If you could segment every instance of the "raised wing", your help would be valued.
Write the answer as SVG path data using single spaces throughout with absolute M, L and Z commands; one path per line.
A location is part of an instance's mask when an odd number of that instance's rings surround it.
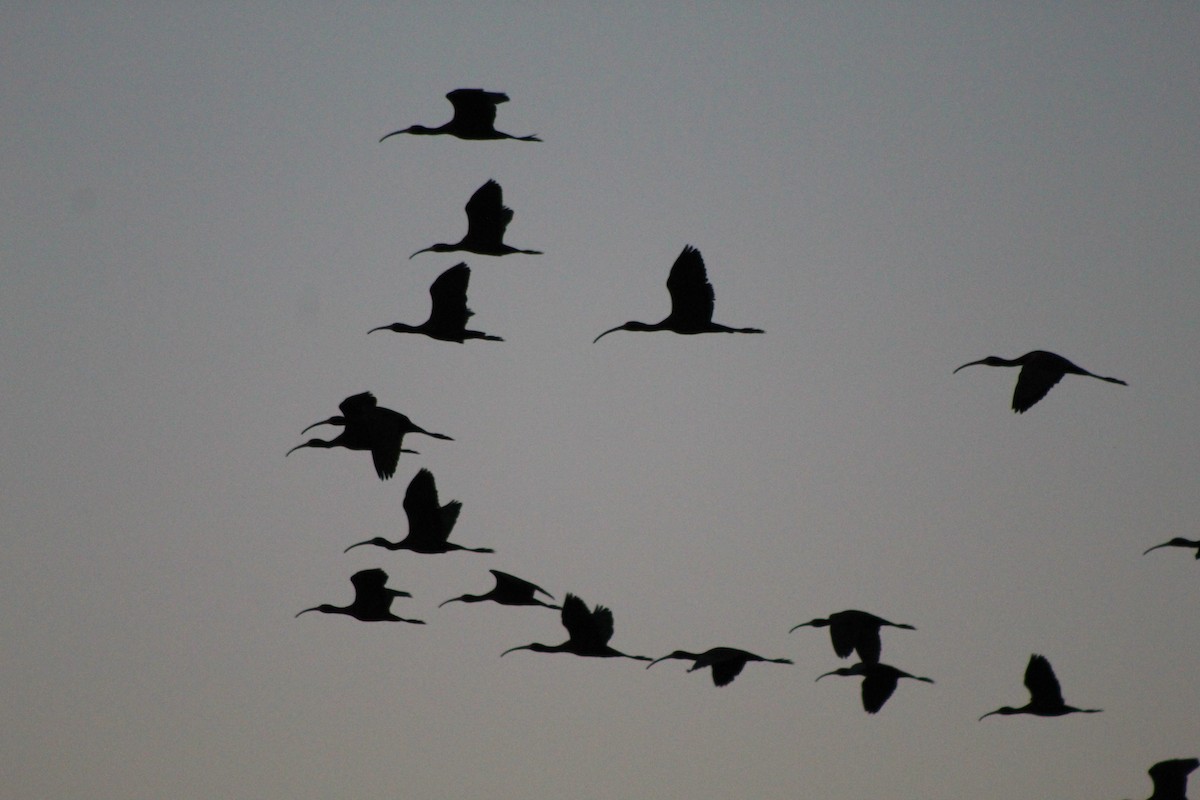
M 359 418 L 363 417 L 377 407 L 377 402 L 372 393 L 368 391 L 347 398 L 339 404 L 339 409 L 344 417 L 348 419 Z
M 430 286 L 431 306 L 430 318 L 437 327 L 462 331 L 465 327 L 472 312 L 467 307 L 467 290 L 470 274 L 470 270 L 466 263 L 459 263 L 442 273 Z
M 1200 759 L 1189 758 L 1168 760 L 1156 763 L 1148 771 L 1154 786 L 1154 792 L 1152 800 L 1185 800 L 1188 776 L 1193 771 L 1200 766 Z
M 506 229 L 513 217 L 512 210 L 503 206 L 501 186 L 494 180 L 489 180 L 475 192 L 464 208 L 468 217 L 468 230 L 465 241 L 498 243 L 502 241 Z
M 434 477 L 428 469 L 422 468 L 412 480 L 407 489 L 403 505 L 409 524 L 408 537 L 415 541 L 443 543 L 448 539 L 449 530 L 442 525 L 442 510 L 438 504 L 438 497 Z
M 1028 663 L 1024 678 L 1024 683 L 1031 695 L 1031 699 L 1038 704 L 1064 705 L 1060 684 L 1047 660 L 1044 656 L 1033 654 Z
M 682 329 L 700 329 L 712 321 L 714 306 L 714 290 L 707 277 L 705 265 L 699 251 L 688 244 L 677 258 L 671 269 L 666 285 L 671 297 L 671 310 L 670 317 Z

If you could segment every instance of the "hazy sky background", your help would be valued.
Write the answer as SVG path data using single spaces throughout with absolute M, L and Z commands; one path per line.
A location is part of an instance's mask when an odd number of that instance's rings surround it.
M 1141 551 L 1176 535 L 1198 538 L 1200 225 L 1200 6 L 1188 3 L 593 4 L 589 3 L 21 3 L 0 13 L 0 179 L 3 454 L 0 774 L 16 800 L 432 798 L 875 798 L 893 800 L 1146 798 L 1156 760 L 1199 755 L 1200 567 L 1187 550 Z M 566 638 L 555 611 L 438 602 L 490 588 L 492 567 L 614 609 L 618 649 L 655 656 L 728 644 L 797 664 L 753 665 L 725 689 L 676 661 L 657 665 L 502 650 Z M 345 397 L 364 390 L 454 442 L 411 437 L 394 480 L 379 482 L 365 453 L 288 449 Z M 843 608 L 863 608 L 919 630 L 884 632 L 883 660 L 937 683 L 905 682 L 877 716 L 861 711 L 858 679 L 814 677 L 840 666 L 825 631 L 789 627 Z M 701 249 L 716 290 L 716 321 L 767 329 L 764 336 L 595 335 L 627 320 L 659 321 L 670 309 L 664 279 L 685 243 Z M 453 538 L 498 551 L 430 556 L 345 546 L 372 536 L 404 536 L 403 490 L 421 466 L 464 508 Z M 426 318 L 431 280 L 461 259 L 470 263 L 473 325 L 507 341 L 455 344 L 367 329 Z M 507 241 L 545 256 L 407 255 L 465 232 L 464 202 L 491 177 L 516 213 Z M 1048 348 L 1129 387 L 1069 376 L 1024 416 L 1008 410 L 1017 371 L 956 365 Z M 448 121 L 454 87 L 507 91 L 496 127 L 544 144 L 381 135 L 401 127 Z M 382 566 L 412 597 L 393 606 L 425 627 L 295 612 L 320 603 L 348 604 L 352 572 Z M 1069 703 L 1105 712 L 1053 719 L 977 716 L 1027 699 L 1021 675 L 1032 652 L 1051 659 Z

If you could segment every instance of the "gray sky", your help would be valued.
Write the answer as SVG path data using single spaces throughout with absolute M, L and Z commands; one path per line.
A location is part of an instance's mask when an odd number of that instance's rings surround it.
M 968 4 L 578 5 L 393 3 L 23 5 L 0 14 L 2 264 L 3 537 L 0 771 L 12 798 L 540 798 L 1140 798 L 1151 793 L 1145 769 L 1162 759 L 1197 755 L 1197 564 L 1186 550 L 1141 551 L 1174 536 L 1198 537 L 1197 300 L 1200 296 L 1200 10 L 1194 4 Z M 566 638 L 554 611 L 438 602 L 490 588 L 492 567 L 614 609 L 617 648 L 653 656 L 726 644 L 797 663 L 751 666 L 725 689 L 671 661 L 657 665 L 502 650 Z M 470 257 L 473 325 L 507 341 L 452 344 L 367 329 L 426 318 L 429 285 L 459 254 L 407 254 L 465 232 L 464 202 L 491 177 L 516 213 L 507 240 L 545 256 Z M 345 397 L 363 390 L 455 442 L 413 437 L 393 481 L 378 481 L 365 453 L 288 449 Z M 824 631 L 789 627 L 843 608 L 863 608 L 919 629 L 884 633 L 883 660 L 937 683 L 904 682 L 878 716 L 862 713 L 857 679 L 814 677 L 841 666 Z M 765 336 L 594 335 L 627 320 L 659 321 L 669 311 L 664 279 L 685 243 L 701 249 L 716 291 L 716 321 L 766 328 Z M 464 508 L 453 538 L 497 553 L 428 556 L 345 545 L 404 534 L 403 490 L 421 466 Z M 1016 370 L 954 367 L 990 354 L 1011 356 L 1048 348 L 1129 387 L 1069 376 L 1024 416 L 1008 410 Z M 451 118 L 445 93 L 460 86 L 508 92 L 496 127 L 542 144 L 380 135 Z M 426 627 L 293 614 L 316 603 L 349 603 L 353 571 L 382 566 L 412 597 L 394 606 Z M 1051 659 L 1069 703 L 1105 712 L 1052 719 L 977 716 L 1027 699 L 1021 675 L 1032 652 Z

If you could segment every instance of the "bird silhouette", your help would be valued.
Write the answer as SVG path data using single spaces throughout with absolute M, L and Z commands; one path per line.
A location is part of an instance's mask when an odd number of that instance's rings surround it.
M 553 595 L 535 584 L 507 573 L 493 569 L 489 570 L 495 579 L 495 587 L 485 594 L 477 595 L 466 594 L 444 601 L 439 607 L 455 601 L 470 603 L 489 601 L 504 605 L 537 605 L 561 611 L 561 606 L 550 604 L 536 597 L 536 593 L 540 592 L 553 600 Z
M 568 593 L 565 598 L 561 614 L 562 623 L 568 633 L 568 640 L 557 645 L 533 643 L 508 649 L 501 656 L 517 650 L 528 650 L 544 653 L 562 652 L 591 657 L 621 657 L 644 661 L 651 661 L 650 656 L 630 655 L 617 650 L 608 645 L 614 631 L 612 611 L 606 607 L 597 606 L 591 611 L 579 596 Z
M 965 367 L 981 364 L 997 367 L 1021 366 L 1012 400 L 1012 409 L 1019 414 L 1026 411 L 1040 400 L 1067 374 L 1082 375 L 1121 385 L 1127 385 L 1125 381 L 1116 378 L 1098 375 L 1085 370 L 1063 357 L 1048 351 L 1035 350 L 1011 360 L 993 356 L 964 364 L 955 369 L 954 374 Z
M 391 542 L 381 537 L 377 537 L 350 545 L 344 552 L 363 545 L 373 545 L 394 551 L 403 549 L 426 554 L 434 554 L 462 550 L 473 552 L 490 553 L 495 552 L 490 548 L 471 548 L 447 541 L 461 510 L 461 502 L 453 500 L 443 506 L 439 504 L 435 481 L 431 471 L 423 468 L 414 477 L 407 488 L 403 504 L 409 527 L 407 536 L 399 542 Z
M 712 321 L 715 297 L 713 288 L 707 277 L 705 265 L 700 252 L 694 247 L 686 245 L 673 264 L 666 283 L 671 299 L 671 313 L 659 323 L 649 323 L 630 321 L 602 333 L 594 339 L 594 343 L 605 335 L 619 330 L 638 331 L 670 331 L 681 334 L 695 334 L 711 332 L 744 333 L 764 333 L 760 328 L 732 328 Z
M 1151 547 L 1144 551 L 1143 555 L 1147 554 L 1153 550 L 1165 547 L 1196 548 L 1196 553 L 1195 558 L 1200 560 L 1200 540 L 1194 541 L 1178 537 L 1175 537 L 1168 541 Z
M 298 612 L 296 616 L 312 611 L 330 614 L 344 614 L 365 622 L 378 621 L 396 621 L 417 624 L 426 624 L 422 620 L 401 618 L 390 611 L 392 600 L 396 597 L 411 597 L 410 593 L 385 587 L 389 575 L 382 569 L 374 568 L 360 571 L 350 577 L 355 590 L 355 599 L 350 605 L 342 607 L 324 604 Z
M 495 180 L 489 180 L 475 191 L 465 206 L 468 222 L 467 234 L 457 243 L 438 243 L 413 253 L 410 257 L 426 252 L 449 252 L 464 251 L 483 255 L 500 256 L 516 253 L 531 254 L 542 254 L 542 251 L 518 249 L 502 242 L 507 227 L 513 218 L 513 211 L 503 205 L 502 188 Z
M 863 676 L 861 691 L 863 708 L 866 712 L 872 714 L 878 712 L 894 692 L 900 678 L 908 678 L 933 684 L 933 678 L 915 676 L 890 665 L 876 662 L 861 662 L 849 667 L 845 667 L 825 673 L 815 680 L 819 680 L 829 675 L 850 676 Z
M 466 295 L 471 269 L 464 263 L 460 263 L 442 273 L 430 286 L 431 308 L 429 318 L 419 325 L 413 326 L 398 322 L 371 329 L 368 333 L 383 330 L 390 330 L 394 332 L 423 334 L 438 340 L 462 343 L 468 339 L 478 339 L 494 341 L 504 341 L 501 337 L 466 329 L 468 319 L 475 313 L 468 308 Z
M 497 104 L 509 102 L 509 97 L 503 93 L 474 89 L 460 88 L 450 92 L 445 96 L 454 106 L 454 116 L 450 121 L 436 128 L 415 125 L 389 133 L 381 138 L 380 143 L 392 136 L 404 133 L 418 135 L 450 135 L 466 140 L 482 140 L 509 139 L 538 142 L 543 141 L 535 135 L 519 137 L 496 130 L 494 126 Z
M 1070 713 L 1100 713 L 1102 709 L 1081 709 L 1065 704 L 1059 683 L 1048 660 L 1043 656 L 1035 654 L 1030 657 L 1025 673 L 1024 683 L 1030 694 L 1030 701 L 1024 706 L 1017 708 L 1005 706 L 982 715 L 980 720 L 994 714 L 1005 715 L 1026 714 L 1049 717 L 1066 715 Z
M 1194 758 L 1185 758 L 1161 761 L 1153 765 L 1148 771 L 1154 786 L 1154 791 L 1148 800 L 1187 800 L 1186 795 L 1188 775 L 1200 766 L 1200 759 Z
M 656 659 L 647 665 L 647 669 L 664 660 L 670 659 L 693 660 L 693 665 L 686 671 L 691 672 L 711 666 L 713 683 L 718 687 L 728 685 L 744 668 L 749 661 L 791 664 L 795 662 L 785 658 L 766 658 L 740 649 L 728 647 L 715 647 L 699 654 L 681 650 L 677 650 L 665 656 Z
M 847 658 L 856 650 L 861 661 L 869 663 L 878 663 L 881 652 L 880 629 L 884 625 L 915 631 L 914 625 L 894 623 L 864 611 L 851 609 L 830 614 L 828 618 L 818 618 L 797 625 L 790 629 L 790 633 L 801 627 L 810 626 L 817 628 L 829 626 L 831 640 L 835 653 L 841 658 Z
M 380 479 L 387 480 L 394 475 L 400 454 L 404 452 L 418 454 L 415 450 L 401 448 L 403 438 L 406 433 L 418 433 L 444 440 L 452 440 L 451 436 L 428 431 L 414 424 L 408 417 L 393 410 L 378 406 L 375 397 L 368 391 L 347 398 L 338 405 L 342 414 L 314 423 L 303 430 L 302 434 L 314 427 L 327 424 L 343 427 L 343 432 L 331 440 L 311 439 L 292 448 L 285 456 L 301 448 L 329 448 L 342 447 L 352 450 L 367 450 L 371 452 L 376 471 Z

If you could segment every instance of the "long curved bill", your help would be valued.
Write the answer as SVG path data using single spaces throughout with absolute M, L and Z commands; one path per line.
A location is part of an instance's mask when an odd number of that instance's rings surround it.
M 962 369 L 969 366 L 983 364 L 985 363 L 986 359 L 981 359 L 973 362 L 969 362 L 960 366 L 954 370 L 952 374 L 957 372 Z
M 596 337 L 593 341 L 594 344 L 601 338 L 606 335 L 619 330 L 623 330 L 623 326 L 617 326 L 602 333 Z

